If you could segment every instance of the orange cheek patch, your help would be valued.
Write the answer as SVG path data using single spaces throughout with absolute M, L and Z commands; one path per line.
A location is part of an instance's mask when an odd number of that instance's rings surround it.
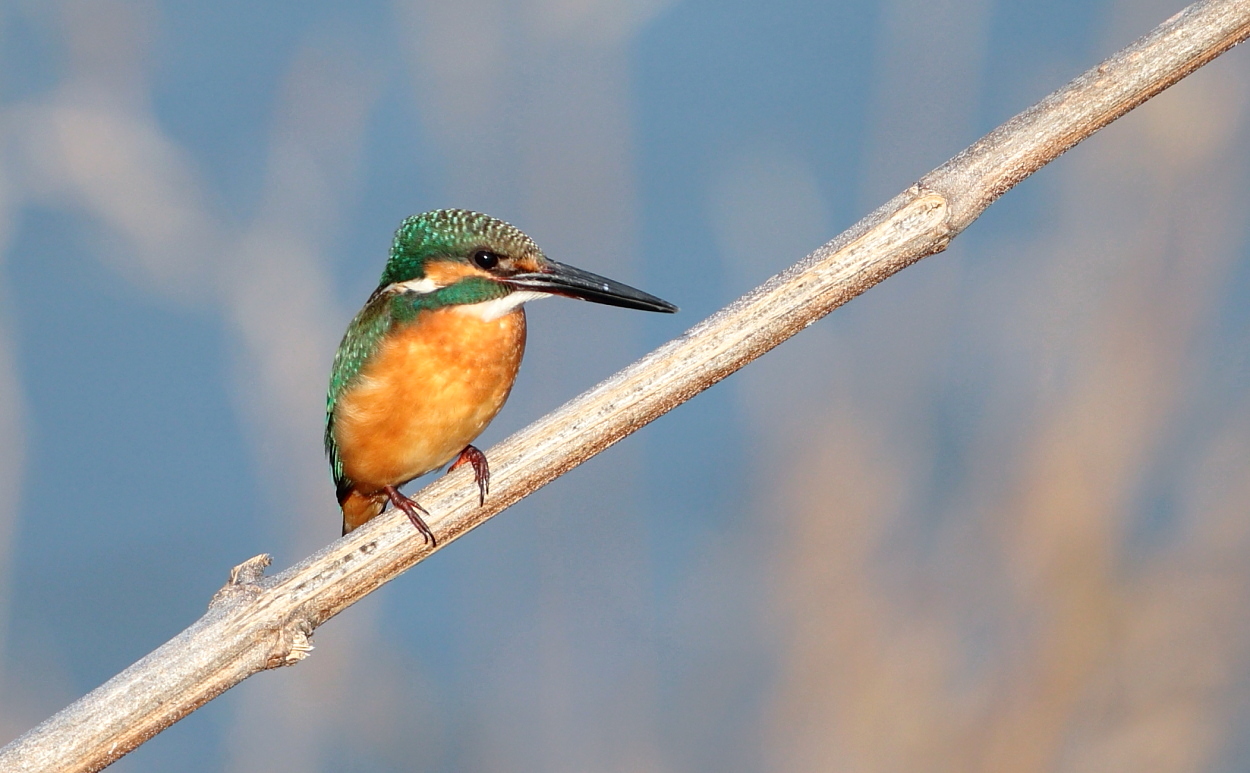
M 431 280 L 439 286 L 447 286 L 467 276 L 491 276 L 488 272 L 465 263 L 450 261 L 441 261 L 430 264 L 425 267 L 425 277 Z

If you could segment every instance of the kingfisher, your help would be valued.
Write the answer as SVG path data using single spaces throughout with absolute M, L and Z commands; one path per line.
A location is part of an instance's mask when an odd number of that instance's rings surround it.
M 471 464 L 482 505 L 489 491 L 489 467 L 485 455 L 471 444 L 501 409 L 514 383 L 526 345 L 524 303 L 556 294 L 625 308 L 672 313 L 678 307 L 659 298 L 607 278 L 548 259 L 534 241 L 516 227 L 488 215 L 461 209 L 442 209 L 409 217 L 398 227 L 379 284 L 350 323 L 334 357 L 328 392 L 324 440 L 343 520 L 343 535 L 380 514 L 388 503 L 404 512 L 430 545 L 438 543 L 422 516 L 430 514 L 400 491 L 401 486 L 454 460 L 448 471 Z

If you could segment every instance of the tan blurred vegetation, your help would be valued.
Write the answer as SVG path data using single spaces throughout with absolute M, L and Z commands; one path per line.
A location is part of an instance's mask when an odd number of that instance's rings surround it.
M 1177 771 L 1206 769 L 1218 764 L 1236 739 L 1235 709 L 1250 665 L 1250 518 L 1250 395 L 1206 409 L 1216 428 L 1192 455 L 1175 453 L 1183 420 L 1193 421 L 1198 383 L 1224 353 L 1212 333 L 1222 294 L 1245 238 L 1247 84 L 1243 59 L 1211 68 L 1115 125 L 1076 153 L 1081 163 L 1062 165 L 1056 228 L 1033 244 L 1002 244 L 998 260 L 1024 254 L 1037 268 L 1020 270 L 1006 288 L 989 286 L 947 300 L 994 305 L 1001 360 L 1024 356 L 1039 388 L 1018 406 L 1010 431 L 987 425 L 967 439 L 969 459 L 944 512 L 926 514 L 920 525 L 908 508 L 925 466 L 896 425 L 905 400 L 870 400 L 835 386 L 818 429 L 803 440 L 772 502 L 784 516 L 777 597 L 785 630 L 770 735 L 772 769 L 791 771 Z M 1161 462 L 1177 480 L 1171 527 L 1153 539 L 1133 536 Z

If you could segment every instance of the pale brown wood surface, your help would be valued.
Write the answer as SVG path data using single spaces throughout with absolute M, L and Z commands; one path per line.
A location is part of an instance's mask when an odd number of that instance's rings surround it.
M 1190 6 L 1138 41 L 1006 123 L 786 271 L 606 381 L 488 451 L 492 467 L 492 493 L 481 508 L 471 473 L 463 470 L 438 480 L 418 494 L 442 548 L 517 500 L 717 382 L 870 287 L 921 258 L 939 252 L 1001 194 L 1069 148 L 1250 35 L 1250 0 L 1205 0 Z M 257 671 L 297 662 L 309 653 L 309 637 L 317 626 L 432 553 L 404 515 L 390 512 L 272 578 L 261 576 L 268 557 L 259 557 L 237 568 L 202 618 L 185 631 L 102 686 L 0 750 L 0 771 L 62 772 L 99 770 L 206 702 Z

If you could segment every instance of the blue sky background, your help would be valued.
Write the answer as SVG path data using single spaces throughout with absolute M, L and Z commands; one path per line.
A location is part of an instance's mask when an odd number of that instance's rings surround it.
M 738 374 L 539 492 L 324 626 L 308 662 L 250 679 L 114 765 L 119 771 L 526 771 L 1245 770 L 1250 658 L 1250 266 L 1246 212 L 1250 58 L 1239 48 L 1082 145 L 1001 199 L 947 251 L 901 273 Z M 638 285 L 683 307 L 675 318 L 557 300 L 530 305 L 530 347 L 512 400 L 478 444 L 485 448 L 682 331 L 805 254 L 974 140 L 1179 10 L 1171 0 L 741 2 L 696 0 L 218 3 L 8 0 L 0 5 L 0 730 L 11 739 L 190 625 L 237 562 L 268 551 L 281 569 L 338 536 L 339 522 L 320 444 L 325 382 L 338 335 L 377 281 L 394 228 L 405 215 L 446 205 L 484 210 L 521 226 L 555 258 Z

